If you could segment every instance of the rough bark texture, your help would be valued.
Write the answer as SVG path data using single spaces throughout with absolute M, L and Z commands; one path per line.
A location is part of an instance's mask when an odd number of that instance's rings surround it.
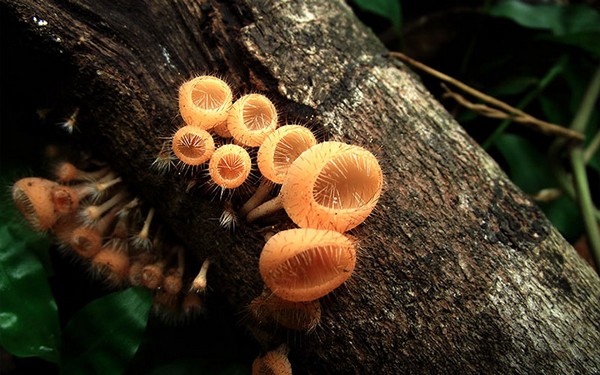
M 176 95 L 179 83 L 197 73 L 212 72 L 224 76 L 238 93 L 257 91 L 269 94 L 287 119 L 311 123 L 325 138 L 360 144 L 374 151 L 380 158 L 386 181 L 377 212 L 353 232 L 362 245 L 355 277 L 323 302 L 323 319 L 316 331 L 290 343 L 294 373 L 537 373 L 594 373 L 600 371 L 600 281 L 529 199 L 511 184 L 490 157 L 475 144 L 407 68 L 385 57 L 386 50 L 371 32 L 362 25 L 342 1 L 139 1 L 28 1 L 1 0 L 5 20 L 14 20 L 16 36 L 39 49 L 42 62 L 46 55 L 63 60 L 73 74 L 65 84 L 80 111 L 81 133 L 146 200 L 153 203 L 166 223 L 199 259 L 209 255 L 215 260 L 208 282 L 240 312 L 263 289 L 256 265 L 263 242 L 257 226 L 241 225 L 232 236 L 217 227 L 222 205 L 198 189 L 185 193 L 189 177 L 173 174 L 161 178 L 148 168 L 164 137 L 178 125 Z M 254 329 L 265 348 L 286 339 L 286 333 Z

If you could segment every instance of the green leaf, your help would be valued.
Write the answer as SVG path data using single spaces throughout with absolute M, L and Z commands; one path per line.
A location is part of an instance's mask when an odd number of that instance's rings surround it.
M 521 1 L 514 0 L 500 1 L 489 9 L 489 15 L 508 18 L 521 25 L 530 28 L 548 30 L 557 36 L 590 32 L 596 32 L 600 31 L 600 14 L 594 9 L 590 7 L 582 5 L 531 5 Z
M 505 159 L 508 164 L 508 173 L 512 181 L 520 187 L 525 192 L 529 194 L 533 194 L 544 188 L 553 187 L 557 185 L 544 155 L 534 147 L 532 143 L 525 138 L 514 134 L 503 134 L 496 140 L 495 145 Z
M 596 58 L 600 57 L 600 31 L 596 31 L 592 32 L 587 32 L 577 33 L 560 36 L 547 36 L 540 39 L 560 44 L 576 47 L 587 52 L 591 54 L 592 57 Z
M 0 345 L 15 356 L 22 357 L 37 356 L 55 363 L 59 362 L 59 346 L 60 328 L 56 303 L 50 289 L 43 261 L 47 262 L 49 243 L 45 237 L 29 228 L 25 221 L 17 219 L 21 216 L 12 203 L 3 199 L 0 206 Z M 2 180 L 7 179 L 5 174 Z
M 396 30 L 400 30 L 402 21 L 402 13 L 400 4 L 400 0 L 353 0 L 351 1 L 364 11 L 370 12 L 389 20 L 393 25 Z
M 66 374 L 116 374 L 123 373 L 130 360 L 136 352 L 143 337 L 152 301 L 151 293 L 147 290 L 142 288 L 130 288 L 123 291 L 117 292 L 93 301 L 76 314 L 66 326 L 63 336 L 63 360 L 61 364 L 61 373 Z
M 580 212 L 575 202 L 566 196 L 563 196 L 550 202 L 540 204 L 541 208 L 552 223 L 569 242 L 574 243 L 582 234 L 584 230 L 584 226 L 582 221 Z

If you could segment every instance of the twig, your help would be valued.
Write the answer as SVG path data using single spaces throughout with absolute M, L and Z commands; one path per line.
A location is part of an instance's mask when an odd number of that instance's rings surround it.
M 483 101 L 500 109 L 509 114 L 510 118 L 516 121 L 520 119 L 518 122 L 528 125 L 545 134 L 564 137 L 575 141 L 580 142 L 584 139 L 584 135 L 580 132 L 565 128 L 561 126 L 537 119 L 526 113 L 508 104 L 481 92 L 451 77 L 413 59 L 399 52 L 389 52 L 389 56 L 394 57 L 439 79 L 454 86 L 463 91 Z
M 445 92 L 442 97 L 446 98 L 449 97 L 453 99 L 463 106 L 481 115 L 492 118 L 509 120 L 526 124 L 531 124 L 531 117 L 515 116 L 514 115 L 492 107 L 490 107 L 484 104 L 479 104 L 473 103 L 469 101 L 461 95 L 450 90 L 447 85 L 443 83 L 440 85 L 444 88 Z

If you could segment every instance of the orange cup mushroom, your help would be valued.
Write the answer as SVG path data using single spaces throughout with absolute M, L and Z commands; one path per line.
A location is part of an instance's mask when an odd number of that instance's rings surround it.
M 301 228 L 282 231 L 276 234 L 269 239 L 262 250 L 259 261 L 259 271 L 266 286 L 277 296 L 288 301 L 298 302 L 315 300 L 329 293 L 339 286 L 350 277 L 354 269 L 356 261 L 356 249 L 354 243 L 348 237 L 335 231 Z
M 281 189 L 279 196 L 258 206 L 248 213 L 246 218 L 249 223 L 283 208 L 295 224 L 302 228 L 325 229 L 346 232 L 363 222 L 373 210 L 382 192 L 383 176 L 378 161 L 373 154 L 361 147 L 337 142 L 323 142 L 312 147 L 301 154 L 290 166 Z
M 249 306 L 250 311 L 260 324 L 271 321 L 288 329 L 311 332 L 319 323 L 321 318 L 321 305 L 319 300 L 308 301 L 304 302 L 294 302 L 285 300 L 278 297 L 267 290 L 251 302 Z
M 278 184 L 282 184 L 290 166 L 304 151 L 317 144 L 317 140 L 309 129 L 305 127 L 297 125 L 286 125 L 277 129 L 263 141 L 258 151 L 257 160 L 258 167 L 264 177 Z
M 232 144 L 228 144 L 218 148 L 213 154 L 209 163 L 209 173 L 213 182 L 222 188 L 227 189 L 233 189 L 238 187 L 244 183 L 248 177 L 251 171 L 251 159 L 249 154 L 243 147 Z
M 276 109 L 272 102 L 266 96 L 259 94 L 248 94 L 238 99 L 233 105 L 229 113 L 227 120 L 227 128 L 234 140 L 245 146 L 256 147 L 260 146 L 264 139 L 272 133 L 277 127 L 277 121 L 278 117 Z
M 292 375 L 292 369 L 291 364 L 287 356 L 289 349 L 284 343 L 281 346 L 274 350 L 268 352 L 254 360 L 252 366 L 252 375 Z
M 52 193 L 54 188 L 59 186 L 56 182 L 40 178 L 30 177 L 32 178 L 24 178 L 16 182 L 12 188 L 12 197 L 15 204 L 25 218 L 35 230 L 42 231 L 49 230 L 57 221 L 60 216 L 55 210 Z
M 197 127 L 187 125 L 179 129 L 174 135 L 172 141 L 172 149 L 176 157 L 183 163 L 190 166 L 197 166 L 202 164 L 209 160 L 213 153 L 215 148 L 214 141 L 211 135 L 207 131 Z
M 181 85 L 179 91 L 179 109 L 182 117 L 186 124 L 207 130 L 212 128 L 227 121 L 228 112 L 232 104 L 232 92 L 228 85 L 220 79 L 212 76 L 199 76 Z
M 370 214 L 376 205 L 382 191 L 383 177 L 381 167 L 374 155 L 362 147 L 338 142 L 323 142 L 311 148 L 299 156 L 290 167 L 280 193 L 282 204 L 287 214 L 299 227 L 325 229 L 346 232 L 363 222 Z

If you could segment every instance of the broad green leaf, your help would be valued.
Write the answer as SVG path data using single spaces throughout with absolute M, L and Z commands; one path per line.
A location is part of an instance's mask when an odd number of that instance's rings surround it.
M 49 264 L 48 256 L 49 242 L 44 236 L 33 231 L 23 219 L 8 197 L 3 197 L 0 202 L 0 345 L 15 356 L 24 357 L 36 356 L 52 362 L 59 362 L 59 346 L 60 328 L 56 303 L 50 289 L 44 264 Z M 14 170 L 4 169 L 0 180 L 3 187 L 13 182 Z
M 600 31 L 600 14 L 594 9 L 590 7 L 582 5 L 531 5 L 521 1 L 515 0 L 508 0 L 499 2 L 490 8 L 489 12 L 492 16 L 508 18 L 525 27 L 531 28 L 548 30 L 557 36 L 590 32 L 596 32 Z
M 584 230 L 584 227 L 578 207 L 568 196 L 563 196 L 550 202 L 540 204 L 540 206 L 548 218 L 560 232 L 569 242 L 574 243 L 582 234 Z
M 544 155 L 534 147 L 532 143 L 525 138 L 514 134 L 503 134 L 496 140 L 495 145 L 505 159 L 508 164 L 508 173 L 512 181 L 520 187 L 525 192 L 529 194 L 533 194 L 544 188 L 553 187 L 557 187 L 551 170 L 549 169 L 547 161 Z
M 572 46 L 579 48 L 591 54 L 592 57 L 599 58 L 600 56 L 600 31 L 592 31 L 590 32 L 586 32 L 563 35 L 564 36 L 547 36 L 542 38 L 542 40 L 546 40 L 557 43 L 565 45 Z
M 63 335 L 63 358 L 61 364 L 62 374 L 116 374 L 123 373 L 130 360 L 134 355 L 138 348 L 144 333 L 152 301 L 151 293 L 147 290 L 140 288 L 130 288 L 98 299 L 89 304 L 76 314 L 66 326 Z
M 397 30 L 400 30 L 402 21 L 402 13 L 400 4 L 400 0 L 353 0 L 351 1 L 364 11 L 370 12 L 389 20 Z

